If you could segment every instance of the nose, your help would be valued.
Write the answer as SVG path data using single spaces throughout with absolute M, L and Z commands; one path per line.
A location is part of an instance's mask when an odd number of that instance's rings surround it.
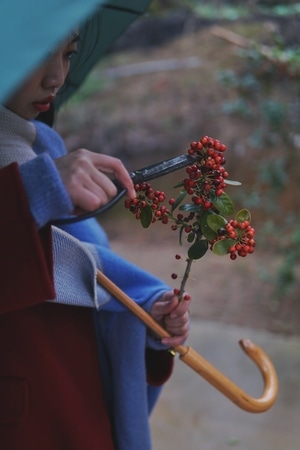
M 67 73 L 68 69 L 64 63 L 64 61 L 60 54 L 54 54 L 47 63 L 45 67 L 43 79 L 42 84 L 44 88 L 48 89 L 52 89 L 56 91 L 63 86 Z

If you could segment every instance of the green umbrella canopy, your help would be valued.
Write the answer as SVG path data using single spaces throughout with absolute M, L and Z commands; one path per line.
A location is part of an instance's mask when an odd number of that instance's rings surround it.
M 126 29 L 137 16 L 142 15 L 151 0 L 11 0 L 0 0 L 0 55 L 1 59 L 0 90 L 0 103 L 4 102 L 7 97 L 18 87 L 43 60 L 50 52 L 57 48 L 62 41 L 80 24 L 80 40 L 78 56 L 72 60 L 72 64 L 66 85 L 61 90 L 61 94 L 57 100 L 56 108 L 64 101 L 81 85 L 87 74 L 114 42 Z

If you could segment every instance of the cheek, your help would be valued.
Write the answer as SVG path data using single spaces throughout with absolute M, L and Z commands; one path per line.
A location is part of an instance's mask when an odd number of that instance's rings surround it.
M 41 81 L 42 77 L 37 74 L 36 75 L 31 77 L 23 86 L 22 93 L 23 91 L 23 97 L 34 97 L 37 92 L 38 92 L 41 85 Z
M 17 94 L 16 93 L 13 97 L 9 98 L 9 100 L 5 103 L 5 107 L 10 110 L 16 113 L 20 112 L 19 111 L 19 109 L 22 103 L 22 101 L 20 101 L 20 96 Z
M 64 81 L 65 81 L 69 72 L 70 68 L 70 62 L 69 59 L 66 63 L 65 61 L 64 68 Z

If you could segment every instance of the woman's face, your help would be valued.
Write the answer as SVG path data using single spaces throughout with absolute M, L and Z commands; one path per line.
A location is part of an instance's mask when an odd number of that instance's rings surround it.
M 6 107 L 23 118 L 28 120 L 36 118 L 39 113 L 48 111 L 57 94 L 58 90 L 63 86 L 70 67 L 70 62 L 73 55 L 77 53 L 77 44 L 79 39 L 78 35 L 74 33 L 66 43 L 56 52 L 50 55 L 46 61 L 15 93 L 5 104 Z

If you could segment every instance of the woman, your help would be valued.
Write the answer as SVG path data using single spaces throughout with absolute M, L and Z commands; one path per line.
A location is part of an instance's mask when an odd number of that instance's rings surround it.
M 37 450 L 129 449 L 135 450 L 151 448 L 147 416 L 156 401 L 161 386 L 171 374 L 173 362 L 167 349 L 183 342 L 187 337 L 189 325 L 188 311 L 189 301 L 180 304 L 168 286 L 161 281 L 124 260 L 110 250 L 105 234 L 94 220 L 66 227 L 62 230 L 49 226 L 50 221 L 77 208 L 91 210 L 103 204 L 115 194 L 115 188 L 105 173 L 110 171 L 128 191 L 128 195 L 134 196 L 131 180 L 123 165 L 117 160 L 104 155 L 96 155 L 82 148 L 68 156 L 60 137 L 48 126 L 34 120 L 40 112 L 47 112 L 55 101 L 59 89 L 63 86 L 70 67 L 70 60 L 77 51 L 78 39 L 77 33 L 73 33 L 58 51 L 51 55 L 48 59 L 6 103 L 0 110 L 1 142 L 0 163 L 4 170 L 13 171 L 19 190 L 14 187 L 10 193 L 20 194 L 22 183 L 26 189 L 15 203 L 14 231 L 18 231 L 24 227 L 28 230 L 33 246 L 22 247 L 20 256 L 14 246 L 10 264 L 20 257 L 16 265 L 24 274 L 24 287 L 10 289 L 14 282 L 7 268 L 7 278 L 3 280 L 5 297 L 1 292 L 0 318 L 1 386 L 1 417 L 0 440 L 1 448 Z M 147 334 L 144 326 L 95 283 L 95 271 L 101 269 L 129 295 L 151 313 L 153 317 L 163 323 L 172 336 L 159 342 L 154 337 Z M 32 277 L 32 267 L 38 269 L 36 278 Z M 35 256 L 40 266 L 35 267 Z M 27 269 L 31 279 L 26 279 Z

